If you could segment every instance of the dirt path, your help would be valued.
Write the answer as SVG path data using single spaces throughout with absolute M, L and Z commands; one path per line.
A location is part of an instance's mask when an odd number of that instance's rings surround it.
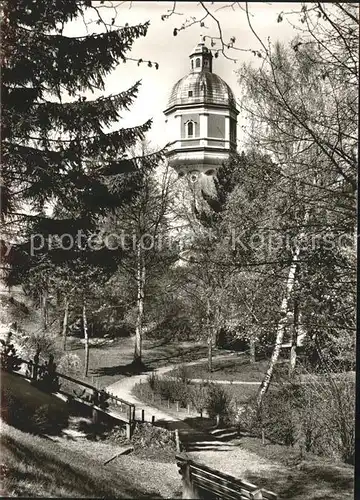
M 136 417 L 140 417 L 142 408 L 145 410 L 145 421 L 151 422 L 151 416 L 155 416 L 155 420 L 180 421 L 183 419 L 176 418 L 165 412 L 138 399 L 132 393 L 134 386 L 139 383 L 146 383 L 148 375 L 152 373 L 162 376 L 171 371 L 182 366 L 191 366 L 208 360 L 206 357 L 189 362 L 180 364 L 173 364 L 158 368 L 150 372 L 145 372 L 139 375 L 133 375 L 122 379 L 106 387 L 106 391 L 136 405 Z M 214 360 L 218 358 L 225 359 L 234 357 L 237 354 L 231 354 L 227 355 L 214 356 Z M 201 379 L 191 379 L 196 383 L 200 383 Z M 244 382 L 244 384 L 259 384 L 256 382 Z M 218 381 L 214 381 L 217 383 L 228 383 L 230 382 Z M 197 416 L 197 414 L 192 414 L 192 416 Z
M 199 414 L 193 413 L 187 414 L 186 417 L 175 417 L 168 413 L 142 401 L 132 394 L 135 384 L 146 382 L 149 373 L 155 373 L 161 376 L 180 366 L 179 364 L 173 364 L 158 368 L 151 372 L 146 372 L 140 375 L 133 375 L 112 384 L 106 388 L 107 392 L 115 395 L 125 400 L 135 404 L 136 418 L 140 420 L 142 410 L 144 410 L 145 422 L 151 422 L 154 416 L 156 422 L 160 422 L 165 426 L 171 430 L 178 429 L 181 442 L 187 451 L 213 450 L 224 451 L 231 449 L 234 445 L 230 443 L 223 442 L 221 437 L 214 434 L 210 431 L 206 431 L 196 428 L 191 425 L 191 420 L 195 420 L 199 418 Z M 181 366 L 191 366 L 208 359 L 203 358 L 194 361 L 181 364 Z M 232 358 L 234 354 L 226 356 L 223 355 L 217 356 L 222 358 L 227 357 Z

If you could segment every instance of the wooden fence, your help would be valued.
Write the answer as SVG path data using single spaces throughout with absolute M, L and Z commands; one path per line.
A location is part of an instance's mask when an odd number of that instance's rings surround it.
M 246 481 L 238 479 L 234 477 L 191 460 L 181 455 L 176 455 L 176 459 L 182 479 L 183 489 L 183 494 L 181 498 L 215 500 L 221 499 L 234 500 L 277 500 L 277 495 L 269 490 L 262 489 L 255 485 Z
M 66 397 L 68 402 L 74 401 L 84 405 L 91 406 L 93 421 L 97 421 L 101 414 L 107 415 L 114 419 L 125 423 L 127 438 L 130 439 L 132 434 L 135 422 L 135 405 L 131 403 L 83 381 L 74 378 L 59 372 L 53 371 L 53 375 L 66 382 L 70 382 L 70 390 L 64 390 L 61 388 L 54 392 L 54 396 L 58 394 Z M 24 376 L 34 383 L 38 382 L 39 378 L 49 365 L 39 363 L 36 359 L 32 361 L 21 359 L 21 363 L 27 365 L 27 372 Z

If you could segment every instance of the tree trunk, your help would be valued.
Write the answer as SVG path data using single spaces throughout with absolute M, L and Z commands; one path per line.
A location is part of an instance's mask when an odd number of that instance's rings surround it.
M 84 339 L 85 357 L 84 376 L 86 377 L 88 376 L 89 360 L 89 342 L 88 327 L 87 322 L 86 307 L 85 300 L 83 303 L 83 309 L 82 313 L 83 319 L 83 325 Z
M 270 361 L 268 369 L 262 381 L 257 397 L 257 402 L 258 406 L 261 406 L 263 398 L 269 387 L 275 366 L 278 359 L 284 336 L 289 310 L 289 302 L 297 277 L 299 265 L 298 263 L 300 252 L 300 245 L 297 245 L 295 248 L 287 279 L 285 295 L 282 301 L 280 312 L 281 316 L 278 325 L 277 329 L 275 345 Z M 306 225 L 309 219 L 309 211 L 306 211 L 304 219 L 304 226 Z M 303 239 L 305 232 L 301 231 L 299 235 L 299 241 Z
M 255 363 L 256 361 L 256 343 L 255 339 L 251 337 L 250 340 L 250 363 Z
M 137 298 L 137 318 L 136 325 L 135 342 L 134 359 L 134 363 L 139 364 L 142 360 L 142 332 L 144 309 L 144 298 L 145 278 L 146 278 L 145 274 L 146 270 L 145 265 L 141 251 L 141 247 L 139 242 L 137 253 L 137 287 L 138 291 Z
M 44 330 L 46 330 L 48 326 L 48 303 L 47 290 L 44 290 L 41 296 L 42 318 L 43 316 L 43 326 Z
M 294 285 L 298 262 L 299 252 L 299 248 L 297 248 L 294 253 L 293 259 L 289 270 L 286 287 L 285 296 L 282 301 L 280 311 L 281 317 L 277 329 L 275 345 L 273 350 L 268 369 L 262 381 L 257 398 L 257 403 L 260 407 L 262 400 L 268 389 L 273 375 L 274 368 L 278 359 L 284 336 L 284 333 L 286 326 L 288 314 L 288 307 L 289 301 Z
M 299 319 L 299 306 L 298 299 L 295 299 L 294 304 L 294 319 L 292 331 L 291 342 L 290 352 L 289 367 L 289 376 L 293 373 L 295 369 L 297 357 L 297 341 L 298 337 Z
M 207 327 L 207 332 L 208 352 L 208 370 L 211 374 L 213 368 L 212 365 L 212 358 L 213 338 L 211 320 L 210 316 L 211 314 L 210 302 L 208 298 L 207 301 L 207 323 L 206 321 Z
M 212 337 L 211 332 L 209 332 L 208 337 L 208 370 L 211 374 L 213 368 L 212 365 Z
M 56 305 L 57 309 L 60 309 L 61 305 L 61 293 L 59 289 L 57 289 L 56 292 Z M 59 314 L 59 335 L 61 335 L 62 330 L 62 326 L 63 322 Z
M 64 303 L 64 312 L 62 326 L 63 349 L 65 352 L 66 348 L 66 342 L 68 327 L 69 304 L 69 300 L 67 296 L 65 296 Z

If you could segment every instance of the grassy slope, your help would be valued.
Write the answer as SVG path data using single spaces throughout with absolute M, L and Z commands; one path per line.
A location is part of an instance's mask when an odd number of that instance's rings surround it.
M 89 376 L 87 381 L 98 383 L 100 387 L 104 387 L 113 383 L 124 377 L 140 372 L 135 372 L 132 363 L 133 358 L 134 342 L 133 338 L 120 338 L 111 342 L 107 341 L 102 345 L 90 347 Z M 143 354 L 144 370 L 150 370 L 170 364 L 184 363 L 206 357 L 207 353 L 207 347 L 206 343 L 183 342 L 176 342 L 171 339 L 166 339 L 162 341 L 144 340 L 143 347 Z M 71 339 L 68 352 L 75 354 L 83 361 L 84 357 L 84 348 L 78 339 Z M 218 354 L 226 354 L 226 350 Z
M 261 382 L 262 379 L 268 367 L 269 360 L 258 361 L 254 363 L 250 363 L 247 355 L 240 354 L 230 359 L 218 359 L 213 361 L 213 370 L 210 374 L 207 369 L 207 363 L 202 362 L 198 364 L 187 367 L 186 368 L 187 377 L 208 380 L 220 380 L 235 381 L 237 380 L 249 382 Z M 279 363 L 276 367 L 277 371 L 283 370 L 287 371 L 287 367 L 286 363 Z M 169 372 L 169 375 L 175 374 L 176 370 L 172 372 Z
M 1 449 L 2 462 L 6 467 L 7 471 L 2 486 L 2 494 L 8 496 L 18 496 L 41 497 L 53 496 L 58 497 L 97 497 L 136 498 L 157 498 L 170 497 L 178 494 L 180 490 L 180 479 L 175 464 L 155 464 L 130 456 L 126 456 L 116 459 L 105 466 L 98 458 L 95 447 L 93 459 L 69 448 L 65 448 L 52 440 L 24 433 L 6 424 L 2 424 Z
M 7 471 L 2 486 L 2 494 L 8 496 L 44 497 L 48 496 L 65 497 L 80 497 L 157 498 L 174 496 L 180 490 L 180 480 L 174 460 L 169 460 L 169 463 L 156 463 L 133 456 L 119 457 L 104 467 L 103 462 L 115 454 L 117 450 L 109 444 L 87 441 L 68 441 L 64 438 L 55 438 L 35 436 L 1 423 L 1 459 Z M 39 406 L 46 403 L 56 406 L 59 410 L 66 406 L 64 402 L 33 387 L 20 376 L 2 373 L 1 384 L 22 400 L 30 415 Z
M 10 391 L 19 400 L 25 404 L 29 411 L 35 411 L 40 405 L 50 404 L 59 411 L 67 409 L 66 403 L 63 401 L 38 389 L 25 380 L 22 376 L 1 371 L 0 382 L 2 390 Z

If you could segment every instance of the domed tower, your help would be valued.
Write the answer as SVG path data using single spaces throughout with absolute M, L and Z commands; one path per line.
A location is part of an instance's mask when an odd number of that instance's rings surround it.
M 169 148 L 167 154 L 170 165 L 177 171 L 180 176 L 188 175 L 190 181 L 195 182 L 204 176 L 214 176 L 218 167 L 229 158 L 230 152 L 236 149 L 236 131 L 238 110 L 236 108 L 235 98 L 228 84 L 212 71 L 213 57 L 211 52 L 201 41 L 190 54 L 190 73 L 182 78 L 173 86 L 167 106 L 164 112 L 169 133 Z

